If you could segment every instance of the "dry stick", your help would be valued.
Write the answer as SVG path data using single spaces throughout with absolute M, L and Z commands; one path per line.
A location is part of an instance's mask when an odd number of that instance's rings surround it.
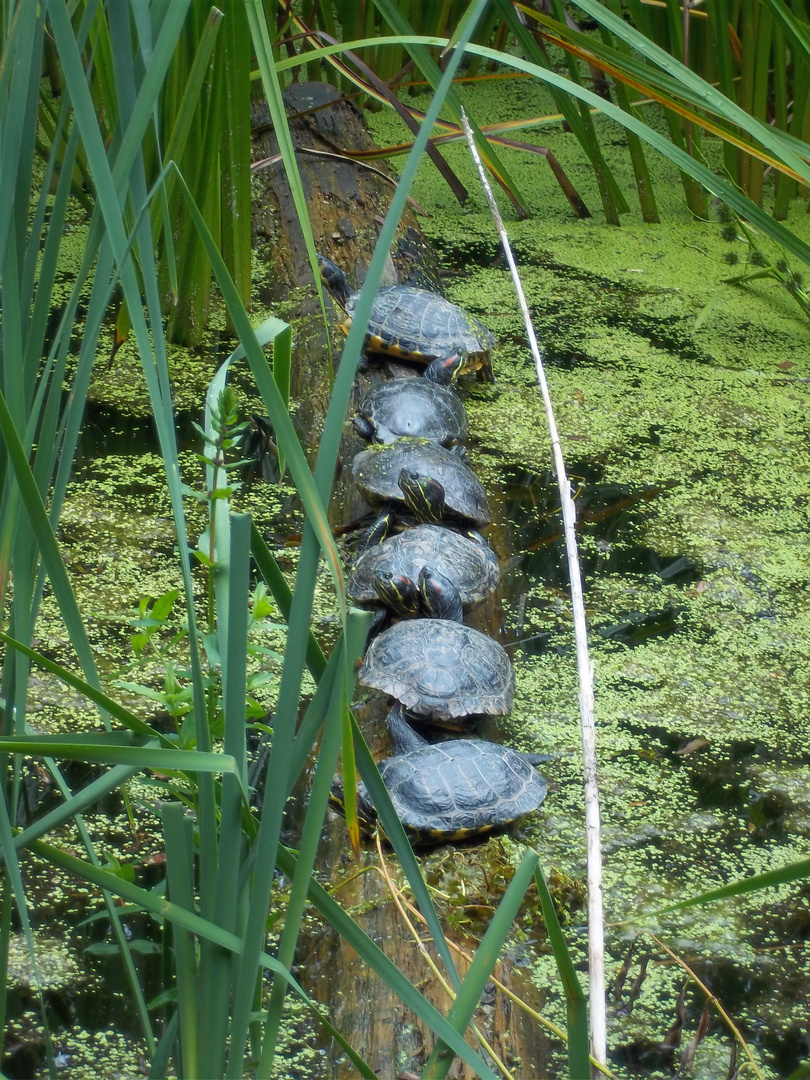
M 545 408 L 553 459 L 560 495 L 569 572 L 579 685 L 579 697 L 583 750 L 585 817 L 586 831 L 589 949 L 589 1018 L 591 1055 L 603 1065 L 606 1060 L 606 1039 L 603 900 L 600 816 L 597 780 L 593 691 L 593 668 L 589 659 L 581 573 L 577 550 L 575 527 L 576 517 L 542 360 L 524 293 L 506 231 L 474 141 L 466 115 L 462 111 L 462 121 L 470 150 L 489 204 L 510 270 L 522 312 Z
M 654 934 L 649 932 L 650 936 L 662 950 L 666 952 L 688 975 L 698 986 L 706 996 L 709 1004 L 713 1004 L 717 1009 L 746 1055 L 758 1080 L 764 1080 L 763 1075 L 742 1033 L 707 985 L 703 983 L 691 967 Z

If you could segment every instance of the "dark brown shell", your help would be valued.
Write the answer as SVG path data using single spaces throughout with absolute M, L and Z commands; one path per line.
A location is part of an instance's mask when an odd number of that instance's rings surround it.
M 463 441 L 467 435 L 467 415 L 463 404 L 452 390 L 422 378 L 405 377 L 390 380 L 379 385 L 368 393 L 358 408 L 358 414 L 374 428 L 374 442 L 389 443 L 402 436 L 422 437 L 448 446 Z
M 373 639 L 367 651 L 357 680 L 362 684 L 377 689 L 397 699 L 411 712 L 440 725 L 457 726 L 453 721 L 473 715 L 506 715 L 510 712 L 515 688 L 515 677 L 512 663 L 501 645 L 486 635 L 464 624 L 442 619 L 412 619 L 397 623 Z
M 409 286 L 391 286 L 380 289 L 375 298 L 368 326 L 365 347 L 371 351 L 396 355 L 403 358 L 426 362 L 462 348 L 466 350 L 471 360 L 486 362 L 495 343 L 493 335 L 481 322 L 456 305 L 429 291 Z M 346 304 L 347 315 L 351 316 L 356 306 L 357 294 L 353 294 Z
M 547 793 L 547 784 L 525 755 L 495 743 L 462 739 L 431 745 L 386 759 L 379 764 L 379 769 L 397 814 L 406 830 L 421 841 L 458 839 L 504 826 L 538 807 Z M 368 802 L 366 790 L 362 785 L 358 797 Z

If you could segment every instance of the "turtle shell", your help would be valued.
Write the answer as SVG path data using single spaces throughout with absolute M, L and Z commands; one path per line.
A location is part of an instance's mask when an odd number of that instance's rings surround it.
M 458 839 L 502 827 L 538 807 L 544 799 L 547 791 L 546 782 L 523 754 L 495 743 L 465 739 L 454 739 L 394 756 L 379 763 L 379 770 L 403 826 L 416 840 L 424 842 Z M 363 809 L 370 804 L 365 786 L 359 785 L 358 800 Z
M 380 288 L 373 303 L 364 346 L 368 351 L 386 354 L 426 363 L 435 358 L 461 348 L 466 349 L 473 366 L 488 366 L 489 355 L 495 343 L 493 335 L 480 321 L 456 305 L 429 291 L 411 286 L 398 285 Z M 354 293 L 346 301 L 346 312 L 350 318 L 356 306 L 358 294 Z
M 362 495 L 373 505 L 401 504 L 403 500 L 398 481 L 401 470 L 405 469 L 440 482 L 444 488 L 446 513 L 464 523 L 470 523 L 477 528 L 489 523 L 491 519 L 484 487 L 467 464 L 457 455 L 436 443 L 426 439 L 403 437 L 390 444 L 375 444 L 357 454 L 353 461 L 353 476 Z
M 422 568 L 426 566 L 449 578 L 457 588 L 465 609 L 484 601 L 496 589 L 499 578 L 499 564 L 495 554 L 482 538 L 475 533 L 473 539 L 437 525 L 418 525 L 401 533 L 391 536 L 382 543 L 367 550 L 358 560 L 351 575 L 347 591 L 350 601 L 359 604 L 376 604 L 377 596 L 374 587 L 375 573 L 393 573 L 416 581 Z
M 404 377 L 391 380 L 381 384 L 368 393 L 358 408 L 358 415 L 372 426 L 374 442 L 389 443 L 402 436 L 418 436 L 447 445 L 463 441 L 467 435 L 467 418 L 464 406 L 452 390 L 424 379 Z
M 413 619 L 396 623 L 374 639 L 367 651 L 357 679 L 361 684 L 377 689 L 397 699 L 412 713 L 440 726 L 461 727 L 467 717 L 480 714 L 505 715 L 510 711 L 515 689 L 515 677 L 512 663 L 501 645 L 486 635 L 463 624 L 443 619 Z

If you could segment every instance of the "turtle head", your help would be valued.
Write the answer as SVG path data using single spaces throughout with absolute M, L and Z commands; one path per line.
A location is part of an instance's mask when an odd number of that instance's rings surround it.
M 463 622 L 463 609 L 459 591 L 454 582 L 437 571 L 425 566 L 420 571 L 417 584 L 419 597 L 426 612 L 431 618 L 440 618 L 458 622 Z
M 346 274 L 333 262 L 320 254 L 317 257 L 322 281 L 331 294 L 336 298 L 341 305 L 345 306 L 352 293 Z
M 377 571 L 373 577 L 373 585 L 379 600 L 403 619 L 416 616 L 420 610 L 420 597 L 416 582 L 405 574 L 395 574 L 389 571 Z
M 461 348 L 448 355 L 435 358 L 423 372 L 423 377 L 436 384 L 446 386 L 450 385 L 467 362 L 467 353 L 465 349 Z
M 444 513 L 445 499 L 445 491 L 443 485 L 437 480 L 403 468 L 399 473 L 398 484 L 406 506 L 420 524 L 437 524 L 441 522 Z

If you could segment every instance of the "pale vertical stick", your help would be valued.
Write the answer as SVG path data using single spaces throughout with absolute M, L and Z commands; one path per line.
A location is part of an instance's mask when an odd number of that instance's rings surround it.
M 513 280 L 523 317 L 542 395 L 550 434 L 553 460 L 560 493 L 569 576 L 576 647 L 583 753 L 586 836 L 589 948 L 589 1020 L 592 1057 L 602 1064 L 606 1063 L 606 1041 L 603 902 L 600 815 L 597 779 L 593 691 L 593 667 L 589 659 L 581 571 L 578 556 L 575 529 L 576 513 L 563 458 L 542 360 L 525 296 L 504 225 L 474 141 L 466 114 L 462 111 L 462 121 L 470 150 L 489 204 Z

